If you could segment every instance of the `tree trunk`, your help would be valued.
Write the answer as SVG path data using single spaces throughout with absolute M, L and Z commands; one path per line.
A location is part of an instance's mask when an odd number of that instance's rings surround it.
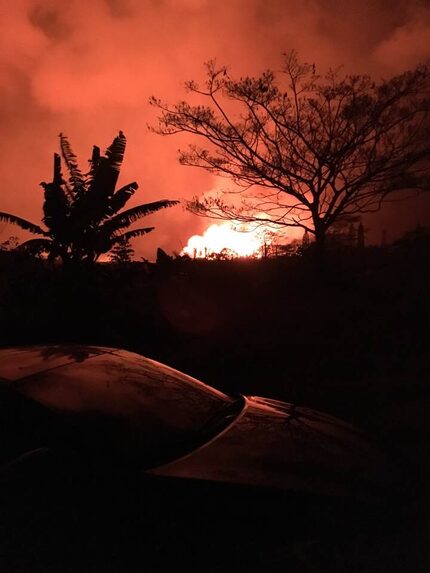
M 315 254 L 316 260 L 322 263 L 325 257 L 326 247 L 326 230 L 321 224 L 319 219 L 314 218 L 314 226 L 315 232 L 314 230 L 315 242 Z

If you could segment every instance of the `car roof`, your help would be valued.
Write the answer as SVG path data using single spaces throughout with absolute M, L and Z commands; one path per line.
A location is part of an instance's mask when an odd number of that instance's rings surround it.
M 111 354 L 115 349 L 96 346 L 82 345 L 40 345 L 36 346 L 16 347 L 0 348 L 0 380 L 13 381 L 17 381 L 28 376 L 43 372 L 69 364 L 83 361 L 94 356 L 105 354 Z
M 27 414 L 14 415 L 10 404 L 15 404 L 18 412 L 36 411 L 35 415 L 43 418 L 42 409 L 54 426 L 51 434 L 83 451 L 100 451 L 107 458 L 117 454 L 138 457 L 146 467 L 182 455 L 194 445 L 209 422 L 234 400 L 218 390 L 166 365 L 140 355 L 120 349 L 81 345 L 44 345 L 0 349 L 0 390 L 5 396 L 0 409 L 0 425 L 4 424 L 13 436 L 20 419 L 26 419 L 24 426 L 31 438 L 35 428 Z

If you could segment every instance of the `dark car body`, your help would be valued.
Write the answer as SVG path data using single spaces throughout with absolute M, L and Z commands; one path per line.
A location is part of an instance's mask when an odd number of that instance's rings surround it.
M 271 571 L 288 565 L 291 570 L 302 570 L 296 549 L 313 542 L 319 551 L 375 520 L 375 515 L 385 507 L 384 495 L 397 483 L 397 472 L 386 454 L 363 432 L 334 417 L 309 409 L 262 397 L 229 396 L 163 364 L 123 350 L 84 346 L 43 346 L 0 350 L 1 496 L 2 507 L 0 555 L 5 556 L 2 565 L 12 571 L 59 570 L 82 571 L 125 571 L 146 568 L 150 571 L 174 567 L 205 570 L 230 570 L 241 564 Z

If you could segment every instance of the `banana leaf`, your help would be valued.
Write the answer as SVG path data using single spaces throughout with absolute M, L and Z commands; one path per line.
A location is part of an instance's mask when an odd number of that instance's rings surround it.
M 16 225 L 22 229 L 38 235 L 49 236 L 49 234 L 40 227 L 22 218 L 4 212 L 0 212 L 0 222 L 4 222 Z

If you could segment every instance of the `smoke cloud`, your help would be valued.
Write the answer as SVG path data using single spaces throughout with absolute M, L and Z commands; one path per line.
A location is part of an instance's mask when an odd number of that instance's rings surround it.
M 206 192 L 214 186 L 214 179 L 204 172 L 177 164 L 177 149 L 185 139 L 163 138 L 148 131 L 147 124 L 155 122 L 154 110 L 148 106 L 148 97 L 153 94 L 172 102 L 183 97 L 183 81 L 203 77 L 203 62 L 213 58 L 228 66 L 234 75 L 258 73 L 267 68 L 280 69 L 282 52 L 295 48 L 302 59 L 314 62 L 321 69 L 343 64 L 348 71 L 386 77 L 413 66 L 430 56 L 430 4 L 413 0 L 177 0 L 18 0 L 14 3 L 0 0 L 0 67 L 2 186 L 0 193 L 0 209 L 40 222 L 43 190 L 37 184 L 50 178 L 53 152 L 58 149 L 58 133 L 62 131 L 68 135 L 84 169 L 94 143 L 106 148 L 121 128 L 128 137 L 128 147 L 120 183 L 137 180 L 141 186 L 129 205 L 165 198 L 186 198 Z M 133 242 L 138 256 L 152 258 L 158 245 L 168 251 L 180 251 L 190 235 L 202 232 L 210 223 L 177 207 L 156 214 L 144 222 L 156 226 L 154 233 Z M 0 242 L 16 232 L 11 226 L 0 228 Z M 413 204 L 407 222 L 398 222 L 399 230 L 415 218 Z

